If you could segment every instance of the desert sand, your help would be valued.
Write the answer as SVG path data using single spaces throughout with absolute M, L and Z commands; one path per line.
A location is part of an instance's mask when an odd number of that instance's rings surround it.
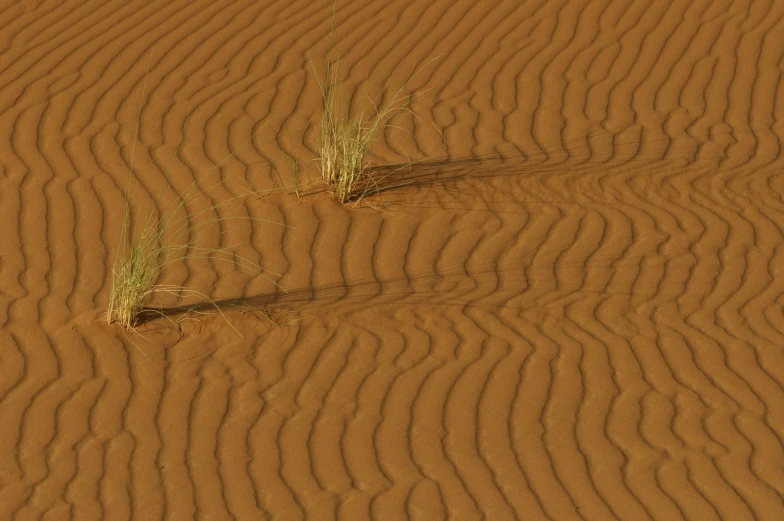
M 637 0 L 337 1 L 320 1 L 4 1 L 0 17 L 0 520 L 332 520 L 775 521 L 784 519 L 784 126 L 784 0 Z M 217 224 L 198 239 L 205 248 L 225 248 L 264 267 L 264 274 L 210 258 L 187 259 L 167 265 L 159 282 L 190 288 L 188 295 L 155 294 L 135 332 L 105 322 L 105 315 L 127 199 L 134 216 L 174 203 L 194 180 L 202 191 L 188 212 L 212 208 Z M 382 172 L 407 164 L 371 205 L 339 204 L 318 180 L 319 75 L 336 56 L 342 57 L 345 92 L 355 113 L 402 87 L 415 98 L 372 146 L 371 162 Z M 299 160 L 300 199 L 289 184 L 294 160 Z

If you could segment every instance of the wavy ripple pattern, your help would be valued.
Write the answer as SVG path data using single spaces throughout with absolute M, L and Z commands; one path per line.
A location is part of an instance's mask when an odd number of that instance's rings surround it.
M 333 13 L 331 2 L 68 2 L 5 2 L 0 8 L 0 419 L 0 519 L 163 520 L 295 519 L 769 521 L 784 520 L 784 200 L 781 147 L 784 112 L 784 2 L 611 0 L 338 2 Z M 128 188 L 137 216 L 146 208 L 162 212 L 196 180 L 203 194 L 192 211 L 235 200 L 208 215 L 228 218 L 199 240 L 206 248 L 240 245 L 237 252 L 277 274 L 285 293 L 257 274 L 213 260 L 188 259 L 165 270 L 164 279 L 236 306 L 177 324 L 161 318 L 128 335 L 101 321 Z M 346 90 L 355 111 L 367 106 L 367 93 L 391 92 L 419 69 L 404 91 L 421 93 L 372 149 L 377 165 L 422 160 L 400 175 L 410 184 L 384 193 L 387 211 L 342 208 L 317 190 L 299 202 L 293 195 L 243 196 L 249 188 L 270 190 L 295 157 L 313 157 L 320 97 L 313 70 L 323 70 L 330 47 L 344 56 Z M 269 305 L 274 323 L 252 313 Z M 171 307 L 182 302 L 162 295 L 157 304 Z

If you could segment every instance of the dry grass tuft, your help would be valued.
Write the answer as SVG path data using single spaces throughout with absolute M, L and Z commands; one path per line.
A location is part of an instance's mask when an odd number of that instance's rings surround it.
M 130 248 L 125 246 L 126 241 L 122 240 L 121 250 L 115 261 L 112 273 L 112 279 L 107 316 L 108 323 L 117 323 L 128 329 L 135 327 L 137 318 L 147 302 L 148 298 L 154 293 L 156 288 L 155 283 L 161 272 L 162 240 L 160 230 L 156 230 L 152 224 L 148 223 L 142 230 L 140 237 L 137 241 L 131 241 Z
M 211 248 L 198 246 L 198 241 L 206 235 L 209 228 L 217 228 L 211 236 L 223 235 L 222 224 L 233 217 L 219 215 L 217 212 L 243 195 L 195 212 L 187 212 L 186 203 L 193 198 L 187 189 L 179 203 L 171 208 L 159 220 L 153 210 L 149 212 L 139 230 L 130 226 L 130 199 L 126 198 L 126 215 L 117 256 L 114 263 L 107 317 L 108 323 L 117 323 L 127 329 L 135 329 L 140 313 L 146 309 L 151 297 L 157 293 L 178 296 L 196 296 L 207 302 L 212 302 L 210 298 L 193 289 L 172 285 L 156 284 L 166 266 L 189 259 L 208 259 L 229 263 L 250 271 L 265 278 L 281 289 L 277 283 L 266 274 L 270 273 L 253 261 L 239 255 L 230 248 Z M 238 217 L 243 219 L 281 225 L 264 219 L 249 217 Z M 214 213 L 214 217 L 207 216 Z
M 402 92 L 409 83 L 411 76 L 395 94 L 388 103 L 380 108 L 371 102 L 373 110 L 371 115 L 367 109 L 355 117 L 350 116 L 349 106 L 345 94 L 340 86 L 340 63 L 328 63 L 325 79 L 319 82 L 324 105 L 318 144 L 319 150 L 318 163 L 322 179 L 330 186 L 335 198 L 342 203 L 353 202 L 358 203 L 368 196 L 378 193 L 379 189 L 378 181 L 371 176 L 370 163 L 367 158 L 372 143 L 383 131 L 390 127 L 390 120 L 400 112 L 409 111 L 406 107 L 414 97 L 410 95 L 403 96 Z
M 227 262 L 249 270 L 265 278 L 280 288 L 258 264 L 235 253 L 228 248 L 212 248 L 198 246 L 208 227 L 218 227 L 214 235 L 221 236 L 224 232 L 222 224 L 231 217 L 221 215 L 221 209 L 244 195 L 232 198 L 197 211 L 189 211 L 189 206 L 202 191 L 197 190 L 202 179 L 219 168 L 227 160 L 236 155 L 237 150 L 233 151 L 201 176 L 197 176 L 188 188 L 178 196 L 178 202 L 159 215 L 156 211 L 161 198 L 160 191 L 155 198 L 155 203 L 143 219 L 140 227 L 132 225 L 130 188 L 133 171 L 133 161 L 138 134 L 142 105 L 140 101 L 134 143 L 129 164 L 123 227 L 112 271 L 111 287 L 106 317 L 108 323 L 116 323 L 127 329 L 133 330 L 138 324 L 140 315 L 145 309 L 154 294 L 161 293 L 179 297 L 196 295 L 208 302 L 212 302 L 208 297 L 192 289 L 157 283 L 167 265 L 188 259 L 205 258 Z M 170 185 L 168 169 L 164 171 L 165 182 L 161 188 Z M 248 217 L 239 217 L 248 220 L 273 223 L 263 219 Z M 141 94 L 143 101 L 147 77 Z M 179 146 L 171 160 L 179 154 Z M 183 135 L 180 147 L 187 136 Z M 246 143 L 251 142 L 255 134 Z

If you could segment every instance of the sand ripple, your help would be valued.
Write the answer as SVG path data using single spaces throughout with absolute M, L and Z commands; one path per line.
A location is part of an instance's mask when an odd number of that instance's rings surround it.
M 169 267 L 165 282 L 196 288 L 220 304 L 228 322 L 214 311 L 176 324 L 183 301 L 161 296 L 136 336 L 103 323 L 139 104 L 142 110 L 131 185 L 135 208 L 166 207 L 199 178 L 205 207 L 275 185 L 295 155 L 312 158 L 320 98 L 308 55 L 319 70 L 329 45 L 332 5 L 303 2 L 8 2 L 0 10 L 0 388 L 0 519 L 208 519 L 779 520 L 784 518 L 784 194 L 781 149 L 784 2 L 570 1 L 404 2 L 341 2 L 336 9 L 333 45 L 345 53 L 347 91 L 358 110 L 370 94 L 400 85 L 409 71 L 429 63 L 409 86 L 420 94 L 373 150 L 380 171 L 408 160 L 422 160 L 400 174 L 407 185 L 384 190 L 385 211 L 341 208 L 316 186 L 302 201 L 281 192 L 244 198 L 214 214 L 233 217 L 203 239 L 208 247 L 238 245 L 238 252 L 278 274 L 284 294 L 264 278 L 233 266 L 194 258 Z M 162 174 L 184 133 L 188 133 L 166 183 Z M 236 148 L 238 152 L 208 179 L 200 174 Z M 276 220 L 290 227 L 265 225 L 248 217 Z M 250 312 L 269 308 L 272 321 Z

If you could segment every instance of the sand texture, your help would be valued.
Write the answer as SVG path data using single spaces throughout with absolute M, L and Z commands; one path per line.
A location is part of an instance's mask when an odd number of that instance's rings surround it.
M 317 1 L 19 1 L 0 5 L 0 521 L 120 520 L 781 521 L 784 507 L 784 0 L 399 0 L 337 1 Z M 186 212 L 216 221 L 193 241 L 205 248 L 224 248 L 264 268 L 263 273 L 212 258 L 189 258 L 167 265 L 158 282 L 189 288 L 187 295 L 158 292 L 134 332 L 104 319 L 127 197 L 134 219 L 177 203 L 195 181 L 199 189 Z M 317 141 L 322 104 L 318 77 L 338 54 L 342 56 L 345 92 L 355 113 L 401 89 L 415 97 L 371 147 L 377 174 L 410 164 L 385 180 L 381 194 L 359 208 L 337 203 L 318 180 Z M 302 200 L 289 185 L 293 160 L 298 159 Z

